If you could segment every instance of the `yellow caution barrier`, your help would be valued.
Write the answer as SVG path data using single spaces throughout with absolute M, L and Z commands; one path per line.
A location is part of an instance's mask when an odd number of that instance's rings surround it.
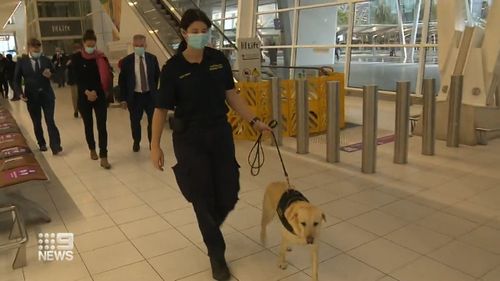
M 345 83 L 343 73 L 334 73 L 327 76 L 313 77 L 307 78 L 309 101 L 309 121 L 311 134 L 321 134 L 326 132 L 327 124 L 327 81 L 339 81 L 340 95 L 339 99 L 340 103 L 340 126 L 342 129 L 345 125 Z M 261 82 L 238 82 L 237 87 L 242 98 L 246 100 L 253 112 L 265 122 L 272 120 L 271 89 L 271 85 L 270 81 L 263 81 Z M 280 84 L 282 101 L 283 136 L 296 136 L 296 80 L 281 80 Z M 235 139 L 256 140 L 259 135 L 240 116 L 231 109 L 228 115 L 228 119 L 232 125 Z

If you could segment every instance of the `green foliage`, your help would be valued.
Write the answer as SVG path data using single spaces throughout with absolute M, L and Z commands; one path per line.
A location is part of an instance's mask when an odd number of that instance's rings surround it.
M 393 13 L 389 5 L 388 6 L 384 0 L 379 0 L 375 7 L 372 6 L 373 12 L 372 11 L 374 21 L 372 21 L 372 24 L 397 24 L 397 15 L 393 14 Z

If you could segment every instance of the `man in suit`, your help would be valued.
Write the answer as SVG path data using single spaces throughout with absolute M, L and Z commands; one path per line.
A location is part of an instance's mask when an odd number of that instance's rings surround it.
M 56 48 L 55 53 L 52 58 L 52 62 L 55 68 L 55 82 L 57 83 L 59 88 L 64 87 L 65 87 L 66 81 L 66 66 L 68 58 L 67 57 L 64 52 L 60 48 Z
M 7 61 L 6 74 L 6 78 L 13 92 L 13 96 L 11 100 L 11 101 L 15 101 L 20 100 L 19 94 L 15 89 L 14 83 L 13 81 L 16 64 L 13 60 L 12 54 L 7 54 L 6 57 Z
M 45 140 L 41 121 L 43 112 L 50 140 L 50 147 L 54 155 L 59 154 L 62 150 L 59 132 L 54 120 L 55 100 L 54 92 L 51 86 L 50 79 L 53 71 L 52 64 L 49 58 L 41 55 L 41 42 L 37 39 L 33 38 L 28 40 L 29 55 L 23 57 L 17 62 L 14 75 L 14 84 L 17 90 L 21 95 L 23 100 L 26 101 L 28 110 L 33 123 L 34 130 L 40 151 L 47 151 L 46 141 Z M 24 92 L 22 91 L 21 82 L 24 78 Z
M 121 69 L 119 77 L 119 83 L 120 91 L 119 100 L 122 104 L 122 108 L 129 110 L 133 142 L 133 151 L 137 153 L 140 149 L 141 133 L 141 119 L 145 111 L 148 119 L 148 127 L 147 129 L 149 142 L 151 143 L 151 127 L 154 108 L 154 99 L 157 94 L 157 90 L 160 73 L 159 64 L 157 58 L 152 53 L 145 52 L 146 44 L 146 36 L 139 34 L 133 37 L 134 52 L 121 60 Z

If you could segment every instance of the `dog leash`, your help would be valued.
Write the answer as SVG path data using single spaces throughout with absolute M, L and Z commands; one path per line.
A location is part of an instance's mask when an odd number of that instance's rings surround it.
M 249 153 L 248 158 L 248 162 L 251 168 L 250 171 L 253 176 L 257 176 L 260 172 L 260 171 L 264 164 L 265 160 L 265 156 L 264 151 L 262 145 L 262 139 L 263 133 L 261 132 Z M 291 186 L 288 173 L 285 166 L 278 144 L 277 139 L 273 131 L 271 131 L 275 146 L 277 150 L 289 190 Z M 271 120 L 268 124 L 270 128 L 274 129 L 279 123 L 275 120 Z

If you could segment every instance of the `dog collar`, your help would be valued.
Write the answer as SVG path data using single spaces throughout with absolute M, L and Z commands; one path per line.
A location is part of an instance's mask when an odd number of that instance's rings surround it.
M 305 196 L 301 193 L 298 191 L 294 189 L 290 189 L 283 193 L 278 203 L 277 210 L 276 209 L 278 216 L 279 217 L 284 227 L 291 233 L 295 235 L 297 235 L 294 231 L 293 227 L 292 227 L 288 221 L 285 216 L 285 212 L 289 206 L 295 202 L 300 201 L 302 201 L 309 202 Z

